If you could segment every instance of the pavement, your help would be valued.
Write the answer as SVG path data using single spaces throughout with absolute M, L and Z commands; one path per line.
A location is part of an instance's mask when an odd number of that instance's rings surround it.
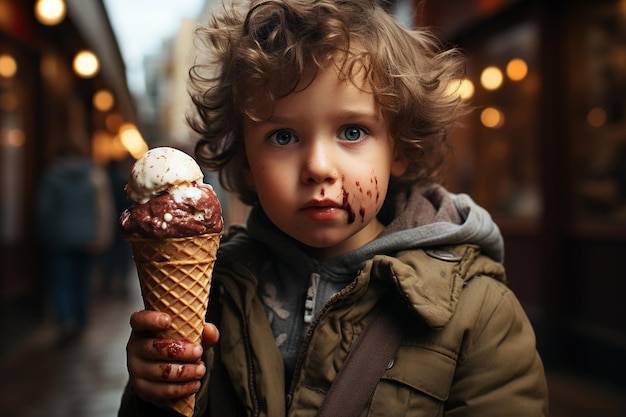
M 129 318 L 131 313 L 142 308 L 140 292 L 138 284 L 132 285 L 128 294 L 97 295 L 94 300 L 90 326 L 78 337 L 61 345 L 54 323 L 42 323 L 5 349 L 0 360 L 0 417 L 116 417 L 122 393 L 127 380 L 125 347 L 130 333 Z M 137 283 L 134 275 L 130 282 Z
M 94 300 L 92 321 L 88 329 L 79 337 L 60 347 L 53 323 L 41 323 L 18 340 L 13 340 L 10 346 L 3 346 L 0 362 L 0 417 L 115 417 L 127 379 L 125 347 L 130 332 L 129 319 L 131 313 L 141 308 L 142 304 L 138 284 L 134 284 L 126 296 L 114 295 L 97 295 Z M 548 372 L 550 391 L 550 417 L 626 417 L 626 391 L 608 384 L 566 372 Z M 131 276 L 129 282 L 137 283 L 136 276 Z

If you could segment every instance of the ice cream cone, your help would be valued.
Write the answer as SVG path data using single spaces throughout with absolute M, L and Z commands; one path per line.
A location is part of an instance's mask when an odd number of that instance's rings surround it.
M 190 237 L 155 239 L 133 236 L 127 239 L 132 248 L 134 261 L 137 269 L 145 308 L 168 313 L 172 320 L 170 328 L 162 332 L 159 337 L 165 339 L 185 339 L 195 344 L 200 343 L 204 324 L 214 262 L 221 237 L 219 232 Z M 192 416 L 194 411 L 195 395 L 171 403 L 169 407 L 186 416 Z

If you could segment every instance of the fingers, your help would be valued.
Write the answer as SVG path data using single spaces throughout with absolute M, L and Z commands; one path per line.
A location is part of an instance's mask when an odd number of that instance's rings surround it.
M 139 397 L 156 404 L 163 405 L 165 401 L 190 395 L 198 391 L 200 387 L 200 379 L 206 374 L 206 367 L 201 360 L 203 349 L 201 345 L 196 345 L 186 340 L 164 339 L 155 337 L 159 332 L 169 327 L 171 321 L 169 315 L 152 311 L 141 311 L 133 314 L 130 321 L 132 330 L 127 346 L 127 366 L 132 384 Z M 209 329 L 209 334 L 216 334 Z
M 132 385 L 139 396 L 156 404 L 163 404 L 164 401 L 191 395 L 200 389 L 200 379 L 206 374 L 206 368 L 200 358 L 204 349 L 199 345 L 194 345 L 186 341 L 165 339 L 156 339 L 136 336 L 131 334 L 131 338 L 127 346 L 127 365 Z
M 211 323 L 205 323 L 202 336 L 202 346 L 207 349 L 214 345 L 218 342 L 219 338 L 219 331 L 215 325 Z
M 169 315 L 165 313 L 148 310 L 143 310 L 134 313 L 131 315 L 130 322 L 131 327 L 134 331 L 138 331 L 142 332 L 147 331 L 154 332 L 165 329 L 170 326 L 171 320 Z
M 151 339 L 147 342 L 143 340 L 129 342 L 127 363 L 132 385 L 140 397 L 157 404 L 163 404 L 164 401 L 187 396 L 197 392 L 200 388 L 200 379 L 206 374 L 206 368 L 203 362 L 199 359 L 202 353 L 202 348 L 198 345 L 193 345 L 184 341 L 161 339 Z
M 201 384 L 199 379 L 187 382 L 155 381 L 139 378 L 131 378 L 131 383 L 136 393 L 145 400 L 158 405 L 165 405 L 168 401 L 189 396 L 198 392 L 200 388 Z

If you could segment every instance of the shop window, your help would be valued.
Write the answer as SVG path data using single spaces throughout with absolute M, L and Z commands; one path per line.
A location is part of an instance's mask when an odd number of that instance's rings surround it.
M 0 52 L 0 201 L 0 243 L 9 243 L 17 240 L 20 230 L 23 197 L 22 192 L 23 180 L 22 176 L 23 152 L 26 136 L 19 116 L 20 102 L 23 98 L 20 93 L 18 81 L 19 73 L 18 58 L 10 52 Z M 8 51 L 8 47 L 0 50 Z
M 542 212 L 539 159 L 537 155 L 538 125 L 537 109 L 540 85 L 540 76 L 538 72 L 537 51 L 538 30 L 535 24 L 528 21 L 491 34 L 485 38 L 475 39 L 471 44 L 462 46 L 468 58 L 468 77 L 474 87 L 474 95 L 471 100 L 474 110 L 466 119 L 466 132 L 455 133 L 453 139 L 457 149 L 456 164 L 462 169 L 452 175 L 457 178 L 455 188 L 469 193 L 496 217 L 503 218 L 537 220 Z
M 568 109 L 568 121 L 571 150 L 570 174 L 572 186 L 572 220 L 574 224 L 617 224 L 626 225 L 626 8 L 622 0 L 589 4 L 575 13 L 570 24 L 569 44 L 571 100 Z

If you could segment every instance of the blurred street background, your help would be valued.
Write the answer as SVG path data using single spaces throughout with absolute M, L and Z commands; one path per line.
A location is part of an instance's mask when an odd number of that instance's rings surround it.
M 219 5 L 219 0 L 158 1 L 128 0 L 0 0 L 0 326 L 5 337 L 0 344 L 0 417 L 115 416 L 126 377 L 124 348 L 129 334 L 128 316 L 141 307 L 138 286 L 126 243 L 117 239 L 115 220 L 126 204 L 123 189 L 132 162 L 148 148 L 167 145 L 192 153 L 195 137 L 184 122 L 190 103 L 186 90 L 187 73 L 194 57 L 194 27 L 205 18 L 204 10 Z M 549 374 L 552 417 L 626 417 L 626 207 L 626 0 L 569 1 L 505 0 L 391 0 L 385 3 L 405 26 L 424 24 L 434 27 L 442 39 L 461 48 L 468 58 L 467 77 L 459 82 L 458 94 L 476 106 L 452 138 L 455 151 L 447 167 L 446 185 L 451 191 L 468 193 L 491 213 L 504 234 L 508 279 L 536 328 L 538 347 Z M 40 184 L 61 174 L 50 174 L 61 160 L 71 155 L 89 165 L 107 184 L 92 216 L 108 220 L 108 231 L 72 261 L 88 261 L 92 271 L 81 282 L 81 296 L 75 317 L 60 328 L 56 316 L 71 302 L 59 298 L 60 289 L 70 286 L 53 278 L 60 269 L 58 247 L 44 241 L 37 220 L 43 212 Z M 226 224 L 243 222 L 248 210 L 218 188 Z M 217 186 L 216 177 L 207 172 L 207 181 Z M 65 200 L 52 197 L 47 205 Z

